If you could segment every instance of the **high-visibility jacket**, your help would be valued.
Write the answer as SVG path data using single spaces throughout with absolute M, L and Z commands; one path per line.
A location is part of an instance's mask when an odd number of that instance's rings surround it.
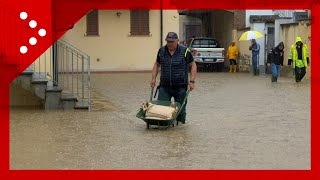
M 290 49 L 290 53 L 289 54 L 288 59 L 292 59 L 293 63 L 293 68 L 297 67 L 301 68 L 302 67 L 308 67 L 308 63 L 307 59 L 309 59 L 309 54 L 307 45 L 305 44 L 302 45 L 302 59 L 298 59 L 298 54 L 297 47 L 296 43 L 298 42 L 301 41 L 302 41 L 300 37 L 297 37 L 296 40 L 296 42 L 295 44 L 292 45 Z

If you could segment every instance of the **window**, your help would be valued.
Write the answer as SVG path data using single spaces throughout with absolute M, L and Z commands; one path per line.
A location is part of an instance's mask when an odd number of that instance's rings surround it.
M 131 32 L 130 30 L 131 35 L 149 35 L 150 31 L 149 30 L 149 10 L 132 10 L 131 12 L 130 10 L 131 26 Z
M 218 42 L 213 39 L 195 39 L 192 44 L 192 47 L 197 48 L 201 47 L 202 48 L 214 48 L 219 47 L 219 46 Z
M 99 35 L 98 18 L 98 10 L 93 10 L 89 12 L 86 17 L 87 17 L 87 31 L 86 33 L 88 36 L 93 35 Z

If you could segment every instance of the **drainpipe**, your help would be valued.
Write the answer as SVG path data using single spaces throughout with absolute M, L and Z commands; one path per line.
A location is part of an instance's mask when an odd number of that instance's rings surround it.
M 53 86 L 58 86 L 58 62 L 57 58 L 58 52 L 57 54 L 58 49 L 57 47 L 57 43 L 55 42 L 52 46 L 52 57 L 49 58 L 52 58 L 52 74 Z M 55 4 L 52 0 L 51 2 L 51 14 L 53 15 L 51 21 L 52 19 L 52 32 L 53 40 L 56 40 L 56 36 L 57 32 L 56 27 L 56 19 L 54 15 L 52 14 L 56 12 L 56 2 Z
M 163 11 L 162 0 L 160 0 L 160 47 L 162 47 L 162 43 L 163 39 L 162 41 L 163 35 Z

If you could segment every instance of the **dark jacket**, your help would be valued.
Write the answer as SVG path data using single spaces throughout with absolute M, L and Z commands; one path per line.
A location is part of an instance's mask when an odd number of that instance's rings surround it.
M 271 49 L 269 52 L 267 60 L 267 63 L 274 63 L 274 64 L 283 66 L 284 56 L 284 50 L 283 52 L 284 47 L 284 43 L 282 42 L 280 42 L 276 47 Z M 282 46 L 283 47 L 281 51 L 279 48 L 279 46 Z
M 193 60 L 191 53 L 189 52 L 185 46 L 179 45 L 178 46 L 176 52 L 171 56 L 166 46 L 161 47 L 159 50 L 157 58 L 157 62 L 161 65 L 161 71 L 160 84 L 163 85 L 175 86 L 186 85 L 188 84 L 188 70 L 189 64 L 194 61 Z

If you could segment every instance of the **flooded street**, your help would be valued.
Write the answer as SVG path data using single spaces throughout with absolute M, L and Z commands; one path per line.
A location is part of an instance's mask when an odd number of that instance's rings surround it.
M 243 73 L 197 73 L 195 90 L 190 93 L 187 108 L 187 124 L 165 130 L 152 128 L 147 130 L 145 122 L 135 117 L 140 105 L 148 99 L 150 95 L 149 81 L 152 73 L 109 73 L 107 74 L 92 74 L 92 112 L 74 111 L 69 112 L 57 111 L 48 112 L 41 110 L 12 110 L 10 114 L 10 169 L 17 169 L 310 169 L 310 80 L 304 79 L 300 84 L 296 84 L 293 78 L 279 78 L 278 83 L 271 84 L 269 76 L 254 76 Z

